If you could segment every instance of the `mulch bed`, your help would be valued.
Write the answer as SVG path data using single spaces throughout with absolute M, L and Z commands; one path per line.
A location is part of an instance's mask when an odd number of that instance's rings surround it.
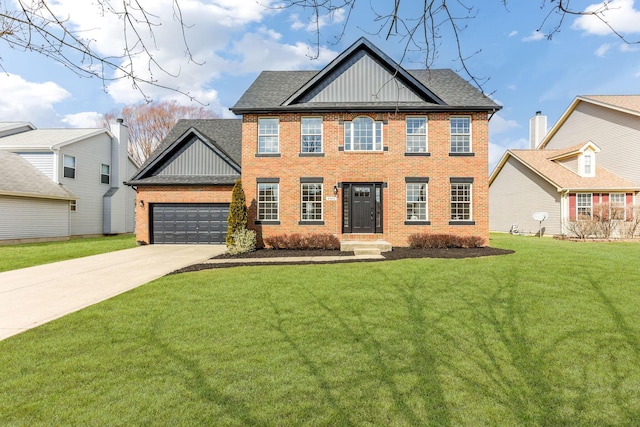
M 259 265 L 278 265 L 324 263 L 367 262 L 377 262 L 413 258 L 439 258 L 456 259 L 493 256 L 511 254 L 512 250 L 487 247 L 477 248 L 468 248 L 432 249 L 424 248 L 416 249 L 404 247 L 394 247 L 392 251 L 382 253 L 385 259 L 358 259 L 346 258 L 342 260 L 303 262 L 288 262 L 284 261 L 265 263 L 248 261 L 250 259 L 261 258 L 288 257 L 349 256 L 353 256 L 353 252 L 344 252 L 336 250 L 287 250 L 259 249 L 253 252 L 235 255 L 223 254 L 211 259 L 237 259 L 239 262 L 196 264 L 179 270 L 173 273 L 178 273 L 228 267 Z

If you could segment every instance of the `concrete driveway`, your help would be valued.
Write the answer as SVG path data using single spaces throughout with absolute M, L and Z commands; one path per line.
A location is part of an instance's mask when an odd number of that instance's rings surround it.
M 183 267 L 204 261 L 225 251 L 225 245 L 148 245 L 99 255 L 0 273 L 0 340 L 4 339 L 57 318 L 125 292 Z

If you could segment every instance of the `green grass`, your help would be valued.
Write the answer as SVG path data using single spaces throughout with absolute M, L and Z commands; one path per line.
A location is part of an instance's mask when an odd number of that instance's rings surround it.
M 0 342 L 0 425 L 229 425 L 268 426 L 299 425 L 469 426 L 490 425 L 640 425 L 640 275 L 637 265 L 639 243 L 579 243 L 494 234 L 490 245 L 517 250 L 515 254 L 497 257 L 457 260 L 433 259 L 331 265 L 240 267 L 168 276 L 103 303 Z
M 55 262 L 131 248 L 136 246 L 135 236 L 131 234 L 113 236 L 71 239 L 67 241 L 26 244 L 0 246 L 0 272 Z

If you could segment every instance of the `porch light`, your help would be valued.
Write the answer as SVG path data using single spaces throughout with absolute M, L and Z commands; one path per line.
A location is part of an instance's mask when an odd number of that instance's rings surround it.
M 338 194 L 338 189 L 337 185 L 334 185 L 333 188 L 333 194 L 336 195 Z

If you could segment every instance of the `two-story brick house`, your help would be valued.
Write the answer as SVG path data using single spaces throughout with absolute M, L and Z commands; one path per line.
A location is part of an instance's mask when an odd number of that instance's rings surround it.
M 242 117 L 242 182 L 249 204 L 249 226 L 256 229 L 261 237 L 287 233 L 333 233 L 343 240 L 385 240 L 395 246 L 406 246 L 408 236 L 417 232 L 444 233 L 480 236 L 488 240 L 488 122 L 499 106 L 451 70 L 406 70 L 365 39 L 360 39 L 320 71 L 264 71 L 230 110 Z

